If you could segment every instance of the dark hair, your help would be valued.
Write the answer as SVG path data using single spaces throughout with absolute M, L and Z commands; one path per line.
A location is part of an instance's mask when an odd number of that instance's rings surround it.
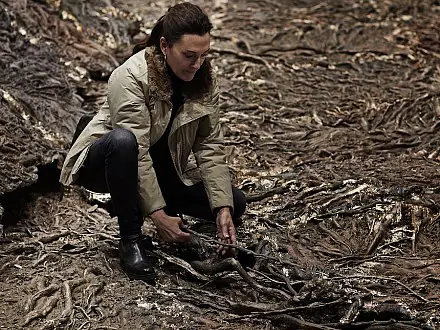
M 213 27 L 208 17 L 199 6 L 187 2 L 183 3 L 177 4 L 169 8 L 167 13 L 158 20 L 153 28 L 147 41 L 142 44 L 136 45 L 133 51 L 133 54 L 138 52 L 146 47 L 155 46 L 156 52 L 160 52 L 160 38 L 164 37 L 170 46 L 179 41 L 184 34 L 194 34 L 202 36 L 211 31 Z

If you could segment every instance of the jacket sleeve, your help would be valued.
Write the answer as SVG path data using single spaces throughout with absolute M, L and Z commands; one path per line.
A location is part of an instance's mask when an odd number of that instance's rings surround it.
M 114 71 L 109 80 L 108 94 L 107 98 L 110 111 L 111 121 L 113 128 L 118 127 L 130 130 L 136 137 L 138 145 L 138 169 L 140 204 L 143 215 L 146 216 L 161 208 L 165 207 L 165 202 L 160 189 L 149 152 L 150 142 L 150 128 L 151 126 L 150 117 L 143 90 L 140 84 L 134 77 L 128 68 L 122 66 Z
M 219 120 L 219 107 L 218 109 L 219 93 L 218 88 L 216 85 L 210 101 L 206 106 L 213 107 L 213 110 L 211 114 L 202 118 L 199 125 L 193 149 L 198 166 L 200 169 L 203 181 L 210 203 L 211 208 L 213 211 L 218 208 L 228 206 L 233 210 L 232 186 L 228 167 L 226 163 L 226 158 L 224 150 L 224 142 L 223 134 Z

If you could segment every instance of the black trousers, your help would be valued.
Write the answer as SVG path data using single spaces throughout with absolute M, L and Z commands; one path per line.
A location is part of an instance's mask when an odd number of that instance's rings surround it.
M 140 233 L 143 219 L 139 211 L 138 200 L 138 147 L 136 139 L 133 133 L 126 129 L 116 128 L 99 139 L 91 146 L 83 167 L 80 171 L 77 183 L 92 191 L 100 193 L 110 193 L 114 212 L 118 219 L 121 237 L 135 235 Z M 181 182 L 176 173 L 162 177 L 157 178 L 167 205 L 165 212 L 169 215 L 185 214 L 194 217 L 211 221 L 215 221 L 215 216 L 211 210 L 208 198 L 202 182 L 191 186 L 187 186 Z M 244 193 L 233 186 L 234 213 L 233 217 L 234 223 L 239 224 L 239 220 L 245 210 L 246 204 Z M 154 164 L 155 168 L 162 164 Z

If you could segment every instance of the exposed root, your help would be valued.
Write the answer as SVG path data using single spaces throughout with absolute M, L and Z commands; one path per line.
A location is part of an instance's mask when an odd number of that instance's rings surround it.
M 29 323 L 38 318 L 46 317 L 52 310 L 57 304 L 59 300 L 59 295 L 58 293 L 53 296 L 51 296 L 41 308 L 41 309 L 31 311 L 31 312 L 27 314 L 24 324 L 26 327 Z
M 71 316 L 73 312 L 73 304 L 72 300 L 71 289 L 68 281 L 63 282 L 63 289 L 65 304 L 65 306 L 61 314 L 59 321 L 60 324 L 63 324 L 67 322 Z
M 86 301 L 86 312 L 90 312 L 93 306 L 96 305 L 96 297 L 99 292 L 103 289 L 105 284 L 104 282 L 100 282 L 100 283 L 88 286 L 86 290 L 87 291 L 92 286 L 94 287 L 89 294 Z
M 45 244 L 53 242 L 58 240 L 59 238 L 64 237 L 69 235 L 71 233 L 68 231 L 64 231 L 62 232 L 44 236 L 42 236 L 35 239 Z
M 54 254 L 50 253 L 49 254 L 45 254 L 43 255 L 32 263 L 31 267 L 34 268 L 41 264 L 42 263 L 43 263 L 50 257 L 54 256 Z
M 30 312 L 34 307 L 36 303 L 40 298 L 51 295 L 59 289 L 59 285 L 55 284 L 51 284 L 51 285 L 38 292 L 29 298 L 25 306 L 25 312 Z
M 281 290 L 273 288 L 263 286 L 258 283 L 245 271 L 241 265 L 236 259 L 232 258 L 228 258 L 214 264 L 208 264 L 203 262 L 197 261 L 192 262 L 191 264 L 193 268 L 200 272 L 207 274 L 216 274 L 221 272 L 233 270 L 237 271 L 242 278 L 253 288 L 259 292 L 265 295 L 272 297 L 285 299 L 290 300 L 295 300 L 292 296 L 285 292 Z
M 38 249 L 37 245 L 39 244 L 36 242 L 27 242 L 25 243 L 21 243 L 15 244 L 11 246 L 7 249 L 3 251 L 0 251 L 0 254 L 8 255 L 19 254 L 25 254 L 23 253 L 30 254 L 36 252 Z
M 155 254 L 165 260 L 185 270 L 198 279 L 205 282 L 209 280 L 209 278 L 201 274 L 195 270 L 194 270 L 192 266 L 185 261 L 181 259 L 174 257 L 168 255 L 161 251 L 154 251 L 154 255 Z
M 337 328 L 334 328 L 309 322 L 300 319 L 286 314 L 280 314 L 282 315 L 271 316 L 270 318 L 274 323 L 279 324 L 288 325 L 289 329 L 308 330 L 334 330 Z
M 12 262 L 7 262 L 1 266 L 0 269 L 0 275 L 2 275 L 12 264 Z

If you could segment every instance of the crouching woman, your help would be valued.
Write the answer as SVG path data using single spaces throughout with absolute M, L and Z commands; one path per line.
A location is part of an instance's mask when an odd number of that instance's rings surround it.
M 159 233 L 168 242 L 186 242 L 190 235 L 184 232 L 182 220 L 176 215 L 183 214 L 216 222 L 219 240 L 224 243 L 236 243 L 235 224 L 245 211 L 245 198 L 242 192 L 232 186 L 223 148 L 223 137 L 219 121 L 219 93 L 210 64 L 206 57 L 210 47 L 210 33 L 212 26 L 207 16 L 198 6 L 188 3 L 182 3 L 171 7 L 165 15 L 158 20 L 144 48 L 136 53 L 113 72 L 109 80 L 107 100 L 100 110 L 81 132 L 74 142 L 64 162 L 60 180 L 63 185 L 77 184 L 96 192 L 109 192 L 118 221 L 121 239 L 119 247 L 121 266 L 131 279 L 150 279 L 156 275 L 142 244 L 141 229 L 144 218 L 150 217 Z M 192 152 L 195 157 L 197 166 L 191 167 L 189 159 Z

